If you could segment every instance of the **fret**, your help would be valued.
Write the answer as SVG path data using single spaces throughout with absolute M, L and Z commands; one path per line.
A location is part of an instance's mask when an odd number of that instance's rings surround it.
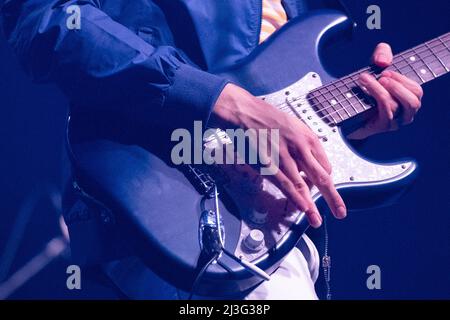
M 427 82 L 434 79 L 436 77 L 428 65 L 426 65 L 422 59 L 419 59 L 419 61 L 414 63 L 411 65 L 413 69 L 417 71 L 421 76 L 422 79 L 424 79 L 424 82 Z
M 333 112 L 339 116 L 342 122 L 350 117 L 350 115 L 343 105 L 342 102 L 342 97 L 339 97 L 341 96 L 333 94 L 326 86 L 324 94 L 323 92 L 323 94 L 327 101 L 327 102 L 334 110 Z
M 367 69 L 364 70 L 355 74 L 348 78 L 352 81 L 356 83 L 357 83 L 359 78 L 361 74 L 361 73 L 365 72 L 369 72 L 370 71 L 368 67 Z
M 326 108 L 322 108 L 324 112 L 333 118 L 333 119 L 336 123 L 345 119 L 340 113 L 336 112 L 338 110 L 337 101 L 337 100 L 328 93 L 326 88 L 321 88 L 320 93 L 322 96 L 324 101 L 322 105 Z M 340 118 L 337 120 L 334 118 L 336 117 Z
M 340 120 L 335 118 L 336 114 L 333 106 L 327 100 L 323 94 L 323 88 L 320 88 L 320 89 L 312 91 L 309 95 L 310 95 L 309 99 L 311 100 L 311 105 L 315 106 L 315 110 L 325 118 L 328 122 L 333 123 L 335 124 L 341 122 L 339 121 Z
M 345 119 L 346 115 L 344 111 L 344 117 L 339 111 L 339 101 L 343 99 L 339 96 L 335 89 L 336 87 L 333 82 L 329 85 L 325 87 L 323 93 L 326 98 L 327 102 L 330 107 L 331 105 L 330 111 L 337 114 L 341 119 Z
M 333 96 L 339 103 L 340 106 L 342 107 L 340 111 L 344 113 L 345 113 L 345 117 L 351 118 L 350 117 L 356 114 L 353 109 L 352 109 L 345 92 L 341 91 L 342 86 L 342 84 L 341 86 L 342 81 L 338 81 L 337 84 L 331 84 L 328 88 Z
M 450 42 L 450 34 L 443 37 L 432 40 L 395 56 L 393 66 L 387 69 L 398 69 L 395 70 L 405 75 L 416 82 L 423 83 L 431 80 L 444 74 L 449 71 L 450 57 L 450 50 L 448 50 L 444 41 L 448 39 Z M 411 67 L 407 67 L 408 64 Z
M 372 67 L 368 67 L 355 72 L 331 83 L 310 93 L 316 107 L 316 111 L 321 113 L 322 116 L 336 125 L 367 110 L 375 105 L 375 101 L 369 96 L 365 94 L 358 84 L 358 78 L 362 72 L 368 72 L 374 74 L 375 77 L 379 76 L 378 69 Z M 430 81 L 448 72 L 450 68 L 450 33 L 446 34 L 424 43 L 394 56 L 393 64 L 386 69 L 395 71 L 403 75 L 420 84 Z
M 443 73 L 448 72 L 449 72 L 449 69 L 442 60 L 436 53 L 435 54 L 434 48 L 436 48 L 431 45 L 432 41 L 431 42 L 427 43 L 429 42 L 425 43 L 425 44 L 430 50 L 432 54 L 432 56 L 434 56 L 443 68 L 444 69 Z
M 450 50 L 448 50 L 444 48 L 443 50 L 436 52 L 436 55 L 442 62 L 446 67 L 447 69 L 450 68 Z
M 447 34 L 443 36 L 437 38 L 441 43 L 445 49 L 439 52 L 438 51 L 438 56 L 442 59 L 447 68 L 450 68 L 450 46 L 449 42 L 450 44 L 450 33 Z M 446 42 L 447 40 L 448 42 L 448 43 Z
M 389 67 L 386 69 L 392 70 L 390 69 L 395 68 L 397 72 L 402 73 L 402 69 L 409 66 L 409 62 L 403 59 L 401 61 L 395 62 Z M 399 59 L 401 58 L 399 57 L 398 57 Z
M 346 78 L 345 82 L 344 82 L 347 86 L 347 88 L 349 84 L 355 85 L 348 91 L 353 91 L 353 98 L 357 100 L 357 105 L 361 107 L 360 113 L 361 112 L 363 112 L 371 108 L 370 104 L 364 102 L 364 100 L 360 98 L 365 96 L 365 94 L 359 86 L 359 81 L 358 83 L 359 78 L 361 75 L 361 73 L 366 72 L 371 73 L 371 68 L 366 68 L 357 72 Z
M 373 101 L 365 95 L 358 85 L 356 81 L 359 77 L 360 72 L 334 82 L 318 90 L 315 96 L 316 100 L 318 98 L 317 94 L 321 94 L 319 100 L 321 107 L 319 110 L 327 118 L 332 118 L 333 122 L 337 124 L 342 122 L 371 108 Z M 333 117 L 334 114 L 337 117 Z
M 419 79 L 413 71 L 413 76 L 409 76 L 407 71 L 405 70 L 406 68 L 404 67 L 409 67 L 409 69 L 411 72 L 412 70 L 412 68 L 410 68 L 407 63 L 406 61 L 401 61 L 401 62 L 393 64 L 390 66 L 386 68 L 386 70 L 393 71 L 401 74 L 408 77 L 409 78 L 414 81 L 420 83 L 420 77 Z M 416 78 L 413 77 L 415 76 Z
M 448 72 L 448 71 L 440 60 L 435 57 L 431 58 L 425 58 L 425 60 L 428 64 L 428 66 L 432 69 L 435 76 L 436 77 L 438 77 Z
M 436 39 L 429 42 L 432 47 L 432 50 L 434 53 L 444 51 L 444 52 L 450 50 L 448 49 L 447 49 L 444 43 L 438 39 Z
M 401 72 L 398 62 L 397 64 L 393 64 L 387 68 L 387 70 L 391 70 L 392 72 L 392 70 L 396 72 L 401 73 Z M 406 66 L 406 63 L 405 64 Z
M 362 92 L 360 89 L 358 93 L 359 86 L 355 82 L 350 79 L 352 78 L 348 78 L 348 79 L 343 80 L 343 89 L 339 89 L 343 92 L 348 95 L 347 98 L 351 107 L 354 112 L 352 115 L 355 115 L 360 113 L 366 110 L 365 107 L 358 98 L 358 94 L 361 94 Z
M 448 72 L 448 70 L 445 66 L 441 59 L 436 56 L 433 52 L 434 51 L 430 51 L 431 55 L 424 58 L 423 59 L 423 60 L 429 67 L 433 72 L 436 78 Z
M 450 33 L 447 34 L 439 37 L 438 38 L 444 45 L 447 49 L 450 49 L 449 47 L 450 45 Z
M 419 84 L 420 84 L 424 83 L 423 79 L 419 76 L 417 74 L 415 71 L 412 71 L 404 74 L 405 76 Z
M 414 68 L 412 66 L 410 63 L 408 63 L 408 58 L 410 62 L 411 60 L 411 58 L 415 55 L 410 55 L 407 59 L 403 54 L 399 56 L 401 56 L 408 64 L 407 65 L 405 68 L 405 69 L 409 69 L 405 75 L 407 76 L 412 74 L 411 73 L 413 72 L 417 76 L 416 79 L 417 79 L 418 77 L 419 81 L 415 80 L 415 81 L 420 83 L 424 83 L 426 82 L 419 72 Z M 411 69 L 413 71 L 411 72 L 410 72 Z
M 366 110 L 365 106 L 360 103 L 360 100 L 358 100 L 358 95 L 363 93 L 362 92 L 358 85 L 358 83 L 349 78 L 344 81 L 344 85 L 347 92 L 351 93 L 349 100 L 352 107 L 356 112 L 356 114 L 360 113 Z
M 446 50 L 447 51 L 443 45 L 439 45 L 435 46 L 428 42 L 423 45 L 426 50 L 419 54 L 420 57 L 427 65 L 433 73 L 435 78 L 449 71 L 448 67 L 445 65 L 444 61 L 440 58 L 438 54 L 439 54 L 441 50 L 437 51 L 435 50 L 440 49 L 445 50 L 444 55 Z
M 354 89 L 355 93 L 355 96 L 358 103 L 362 108 L 361 112 L 363 112 L 369 109 L 373 106 L 370 100 L 369 102 L 367 98 L 368 97 L 361 88 L 360 88 L 358 84 Z
M 414 50 L 412 51 L 416 52 L 420 60 L 423 64 L 434 77 L 435 78 L 437 77 L 436 73 L 434 71 L 431 67 L 431 63 L 435 60 L 432 54 L 431 50 L 430 50 L 424 46 L 418 50 Z M 429 61 L 429 64 L 426 62 Z

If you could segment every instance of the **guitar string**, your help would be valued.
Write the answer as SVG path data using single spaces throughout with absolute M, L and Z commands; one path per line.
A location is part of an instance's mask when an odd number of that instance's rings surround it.
M 441 39 L 435 39 L 422 44 L 398 54 L 394 58 L 394 64 L 396 59 L 401 58 L 405 59 L 404 56 L 414 51 L 418 48 L 430 43 L 434 41 L 438 41 L 436 45 L 427 48 L 423 51 L 418 53 L 426 52 L 427 53 L 432 53 L 423 58 L 434 56 L 438 58 L 437 55 L 445 51 L 450 50 L 447 46 Z M 372 67 L 366 67 L 341 78 L 329 84 L 315 89 L 311 91 L 311 93 L 326 88 L 326 87 L 341 81 L 349 78 L 357 74 L 359 74 L 370 69 Z M 435 52 L 433 49 L 441 45 L 444 46 L 442 50 Z M 401 68 L 411 67 L 412 70 L 415 71 L 409 64 Z M 300 96 L 294 101 L 301 101 L 298 99 L 304 96 Z M 286 103 L 282 103 L 274 106 L 281 106 Z M 344 86 L 336 86 L 336 88 L 341 88 Z M 444 64 L 444 68 L 448 69 L 447 68 Z M 401 62 L 400 60 L 396 62 Z M 436 60 L 439 61 L 439 59 Z
M 356 84 L 357 87 L 359 87 L 355 80 L 350 80 L 350 82 L 345 81 L 357 74 L 359 74 L 370 69 L 370 67 L 367 67 L 335 81 L 327 85 L 315 89 L 308 93 L 309 94 L 316 92 L 322 89 L 328 89 L 328 92 L 324 93 L 332 93 L 327 87 L 339 82 L 343 84 L 340 86 L 335 86 L 335 90 L 346 87 L 351 90 L 355 87 L 351 88 L 348 88 L 348 85 L 352 84 Z M 299 96 L 294 98 L 290 101 L 273 105 L 276 107 L 286 107 L 290 108 L 291 103 L 296 102 L 306 102 L 309 100 L 303 96 Z M 437 52 L 429 51 L 431 54 L 421 58 L 422 62 L 421 67 L 425 66 L 431 71 L 430 67 L 422 60 L 432 56 L 438 58 L 436 55 L 442 52 L 447 51 L 450 53 L 445 47 L 443 50 Z M 411 70 L 408 69 L 408 72 L 415 72 L 418 78 L 425 82 L 419 75 L 415 69 L 409 65 L 399 68 L 394 65 L 391 66 L 395 68 L 402 73 L 402 69 L 410 68 Z M 317 109 L 316 111 L 320 112 L 333 107 L 338 104 L 342 104 L 342 102 L 349 102 L 349 100 L 344 98 L 344 100 L 340 100 L 332 99 L 337 102 L 332 105 L 322 108 Z M 351 96 L 358 98 L 358 102 L 362 104 L 361 98 L 361 93 L 356 93 Z M 350 113 L 344 107 L 334 111 L 329 114 L 334 114 L 340 111 L 345 111 L 346 113 Z M 320 106 L 324 103 L 319 102 L 319 103 L 309 105 L 314 108 L 315 107 Z M 401 58 L 405 59 L 403 55 L 404 54 L 395 56 L 395 58 Z M 350 106 L 354 109 L 359 113 L 354 106 L 350 102 Z M 403 54 L 413 52 L 412 48 Z M 440 63 L 445 69 L 446 67 L 441 61 Z M 369 72 L 369 74 L 373 75 L 377 72 Z M 341 90 L 339 94 L 344 95 L 344 94 Z M 363 99 L 367 95 L 362 95 Z M 329 116 L 325 116 L 320 119 L 328 117 Z M 436 63 L 440 59 L 436 59 Z M 320 95 L 324 96 L 321 92 Z
M 318 118 L 321 120 L 331 117 L 336 124 L 346 120 L 362 112 L 371 109 L 369 108 L 361 111 L 357 111 L 354 105 L 349 99 L 355 96 L 358 100 L 358 103 L 362 105 L 364 109 L 366 106 L 363 102 L 359 93 L 357 93 L 346 99 L 337 101 L 334 105 L 330 105 L 321 109 L 319 108 L 316 112 L 322 112 L 327 109 L 333 108 L 334 110 L 331 112 L 327 111 L 327 115 Z M 433 78 L 426 80 L 423 79 L 415 69 L 408 65 L 404 67 L 400 68 L 393 66 L 398 71 L 402 72 L 402 69 L 410 67 L 409 73 L 415 73 L 418 78 L 424 83 L 437 78 L 449 72 L 446 66 L 441 61 L 440 64 L 445 68 L 446 72 L 436 75 L 429 66 L 422 60 L 425 58 L 419 58 L 422 62 L 421 67 L 425 67 L 431 71 Z M 353 115 L 347 110 L 343 104 L 344 101 L 350 104 L 349 108 L 354 110 L 356 113 Z M 351 84 L 355 84 L 358 88 L 359 86 L 355 80 L 351 80 L 350 82 L 344 83 L 344 86 L 347 86 Z M 335 121 L 333 115 L 338 114 L 341 119 L 338 123 Z M 349 116 L 345 119 L 338 113 L 344 111 Z M 341 108 L 335 109 L 333 107 L 339 104 L 343 107 Z M 323 105 L 320 102 L 311 106 Z M 367 98 L 367 95 L 363 93 L 363 98 Z M 286 102 L 283 106 L 291 104 Z M 344 94 L 341 91 L 340 93 L 343 97 Z M 374 105 L 369 103 L 370 107 Z M 351 91 L 354 87 L 349 89 Z M 446 56 L 444 57 L 450 56 L 450 54 Z M 402 56 L 403 60 L 405 58 Z M 426 58 L 430 56 L 425 57 Z
M 447 65 L 443 64 L 438 55 L 443 52 L 447 52 L 450 53 L 450 49 L 445 42 L 447 36 L 450 36 L 450 31 L 448 33 L 426 42 L 425 43 L 404 51 L 393 57 L 394 63 L 392 66 L 401 72 L 403 69 L 410 68 L 409 72 L 413 72 L 416 73 L 417 77 L 425 82 L 418 74 L 416 70 L 409 64 L 399 68 L 394 65 L 402 61 L 395 62 L 395 59 L 400 59 L 407 60 L 404 56 L 413 53 L 417 55 L 424 52 L 431 54 L 420 59 L 422 63 L 421 67 L 424 66 L 431 70 L 429 66 L 424 63 L 423 59 L 433 56 L 437 58 L 436 61 L 440 62 L 447 72 Z M 334 86 L 336 90 L 347 86 L 351 84 L 356 84 L 357 87 L 361 89 L 355 80 L 350 80 L 350 83 L 345 81 L 356 75 L 371 69 L 371 67 L 366 67 L 341 78 L 327 85 L 315 89 L 308 93 L 309 94 L 316 92 L 322 89 L 326 89 L 333 84 L 338 83 L 343 84 L 340 86 Z M 303 96 L 294 97 L 293 100 L 273 105 L 276 107 L 282 107 L 290 111 L 293 109 L 293 114 L 298 113 L 298 110 L 291 104 L 294 102 L 307 102 L 308 100 L 304 94 Z M 341 119 L 343 117 L 339 115 L 339 112 L 345 111 L 345 113 L 349 113 L 344 107 L 340 109 L 336 109 L 327 115 L 318 118 L 321 120 L 331 117 L 336 124 L 347 119 L 343 119 L 336 123 L 332 115 L 338 114 Z M 344 100 L 336 100 L 336 104 L 322 108 L 318 108 L 315 112 L 322 112 L 327 109 L 332 108 L 336 105 L 341 104 L 342 106 L 342 102 L 349 102 L 349 100 L 344 98 Z M 361 100 L 361 93 L 357 93 L 351 96 L 356 97 L 359 103 L 363 104 Z M 425 50 L 421 52 L 415 52 L 415 49 L 422 48 L 425 44 L 427 46 Z M 323 105 L 323 103 L 319 103 L 308 105 L 312 108 Z M 439 51 L 434 51 L 435 48 L 442 45 L 444 47 Z M 369 71 L 369 74 L 373 75 L 377 72 Z M 432 46 L 428 46 L 433 42 L 435 42 Z M 350 101 L 350 105 L 356 110 Z M 447 55 L 440 57 L 443 58 L 449 56 Z M 339 94 L 343 95 L 342 90 Z M 362 97 L 365 98 L 368 96 L 364 95 Z M 357 111 L 356 115 L 361 112 Z M 353 116 L 354 115 L 350 115 L 349 118 Z M 325 96 L 321 93 L 322 96 Z
M 335 123 L 336 121 L 333 116 L 337 114 L 341 119 L 339 122 L 346 120 L 345 118 L 338 113 L 340 112 L 343 114 L 348 114 L 347 119 L 351 117 L 364 111 L 369 110 L 368 106 L 373 106 L 369 103 L 364 103 L 361 98 L 365 99 L 368 97 L 363 93 L 355 93 L 351 97 L 340 100 L 332 99 L 335 101 L 331 105 L 315 110 L 317 112 L 322 112 L 328 109 L 333 109 L 332 113 L 327 111 L 326 115 L 319 117 L 320 121 L 326 118 L 332 118 Z M 304 102 L 308 99 L 295 99 L 285 103 L 280 104 L 277 106 L 282 111 L 286 110 L 291 111 L 294 113 L 299 113 L 299 111 L 296 107 L 292 105 L 293 102 L 297 102 L 301 101 Z M 353 97 L 359 100 L 358 102 L 365 110 L 358 111 L 350 100 Z M 345 83 L 348 86 L 352 84 L 356 84 L 356 87 L 360 87 L 355 80 Z M 323 101 L 319 103 L 308 105 L 312 107 L 319 106 L 323 106 Z M 342 103 L 349 103 L 348 110 Z M 350 110 L 357 113 L 353 114 L 352 115 L 349 111 Z M 339 107 L 335 108 L 338 104 L 342 106 L 340 109 Z M 340 95 L 344 96 L 344 93 L 340 92 Z M 355 87 L 352 87 L 349 91 L 353 90 Z
M 365 111 L 369 110 L 373 105 L 369 102 L 365 103 L 361 98 L 361 93 L 357 93 L 350 96 L 352 97 L 346 98 L 344 96 L 344 100 L 334 100 L 332 104 L 323 108 L 319 108 L 316 112 L 322 112 L 326 109 L 328 113 L 323 116 L 319 117 L 320 121 L 326 118 L 331 118 L 335 124 L 337 124 Z M 291 111 L 296 114 L 299 113 L 298 109 L 290 103 L 303 100 L 297 99 L 278 105 L 281 106 L 280 110 L 285 111 Z M 358 110 L 350 100 L 348 100 L 352 98 L 357 98 L 358 102 L 365 110 Z M 320 103 L 309 105 L 313 107 L 316 106 L 322 106 L 324 102 L 318 102 Z M 336 120 L 333 116 L 337 114 L 341 119 Z M 355 81 L 345 83 L 350 86 L 353 82 L 358 86 Z M 369 96 L 363 93 L 362 99 L 365 99 Z M 341 104 L 341 108 L 336 108 L 334 107 Z M 348 103 L 347 109 L 343 103 Z M 331 113 L 328 109 L 334 109 Z M 354 87 L 350 89 L 350 91 L 354 89 Z M 342 91 L 339 94 L 343 95 Z M 345 116 L 340 115 L 345 113 Z M 434 76 L 436 79 L 438 76 Z M 444 74 L 440 74 L 440 76 Z
M 447 67 L 443 64 L 438 55 L 442 52 L 450 50 L 445 43 L 439 37 L 432 40 L 424 43 L 413 48 L 405 51 L 399 54 L 394 57 L 394 64 L 396 59 L 401 59 L 406 60 L 404 56 L 410 53 L 415 53 L 413 54 L 419 55 L 424 52 L 429 55 L 419 59 L 423 62 L 422 63 L 421 67 L 425 66 L 431 71 L 430 67 L 422 60 L 424 59 L 433 56 L 440 62 L 447 71 Z M 342 88 L 356 80 L 353 80 L 349 83 L 344 81 L 354 76 L 370 69 L 372 67 L 367 67 L 350 74 L 327 85 L 314 89 L 309 93 L 313 93 L 322 89 L 326 89 L 330 86 L 337 83 L 344 83 L 340 86 L 335 86 L 335 90 L 336 89 Z M 275 105 L 276 107 L 288 105 L 293 102 L 298 101 L 306 102 L 306 99 L 301 99 L 305 96 L 299 96 L 288 102 L 285 102 Z M 416 73 L 417 77 L 422 80 L 423 80 L 414 68 L 409 65 L 399 68 L 393 65 L 399 72 L 402 69 L 411 68 L 410 72 L 412 71 Z M 432 50 L 441 45 L 445 46 L 443 49 L 437 52 Z M 319 112 L 334 106 L 332 105 L 322 109 L 318 109 Z M 424 48 L 426 49 L 420 52 L 416 52 L 415 50 Z M 320 103 L 310 106 L 315 107 L 321 105 Z M 438 42 L 431 46 L 427 45 L 433 42 Z M 345 100 L 341 100 L 337 102 L 347 101 Z M 373 75 L 375 72 L 369 72 Z M 357 93 L 356 95 L 358 98 L 359 96 Z M 342 109 L 338 111 L 343 111 Z
M 423 52 L 432 53 L 422 58 L 424 59 L 434 55 L 437 59 L 437 61 L 440 61 L 437 54 L 448 50 L 450 54 L 450 49 L 444 41 L 448 39 L 441 39 L 448 36 L 450 41 L 450 32 L 443 35 L 432 40 L 425 42 L 425 43 L 404 51 L 393 57 L 394 63 L 401 62 L 401 61 L 395 62 L 395 59 L 402 58 L 400 59 L 406 60 L 404 56 L 410 53 L 414 52 L 414 54 L 419 54 Z M 370 69 L 372 67 L 366 67 L 341 78 L 329 84 L 315 89 L 310 92 L 318 91 L 327 87 L 342 80 L 347 79 L 357 74 L 359 74 Z M 432 50 L 439 46 L 443 44 L 443 49 L 436 52 Z M 415 50 L 419 49 L 424 47 L 425 45 L 425 50 L 421 52 L 416 52 Z M 411 67 L 412 71 L 417 71 L 409 65 L 402 67 L 402 68 Z M 429 44 L 436 41 L 438 43 L 433 46 L 429 46 Z M 441 62 L 440 62 L 446 70 L 448 68 Z M 338 86 L 335 88 L 341 88 L 344 86 Z M 428 67 L 425 63 L 424 65 Z M 304 97 L 302 96 L 297 98 Z
M 342 86 L 333 88 L 335 91 L 338 88 L 345 88 L 349 90 L 345 93 L 340 89 L 338 95 L 342 95 L 343 100 L 334 99 L 333 103 L 323 108 L 316 109 L 316 112 L 322 112 L 326 110 L 327 114 L 318 118 L 321 120 L 331 117 L 336 124 L 346 120 L 351 117 L 369 109 L 367 105 L 374 106 L 370 103 L 365 104 L 363 100 L 368 96 L 363 92 L 354 94 L 346 98 L 344 95 L 355 89 L 352 85 L 355 85 L 362 90 L 356 80 L 351 79 L 348 82 L 349 76 L 344 82 Z M 432 79 L 424 80 L 414 68 L 409 65 L 400 68 L 394 65 L 391 66 L 401 73 L 407 69 L 408 73 L 413 73 L 424 83 Z M 300 101 L 304 102 L 309 99 L 298 99 L 298 98 L 279 105 L 284 110 L 289 110 L 294 109 L 295 114 L 299 112 L 291 103 Z M 433 56 L 433 52 L 432 54 L 422 58 L 420 58 L 421 63 L 420 67 L 426 67 L 433 74 L 433 80 L 434 79 L 444 74 L 436 75 L 429 65 L 427 65 L 423 59 Z M 356 98 L 358 102 L 365 110 L 358 111 L 351 101 L 352 96 Z M 312 107 L 324 105 L 322 104 L 326 101 L 321 102 L 309 105 Z M 341 120 L 336 121 L 333 116 L 337 114 Z M 329 89 L 327 93 L 331 94 L 333 98 L 336 98 L 335 94 L 332 94 Z M 323 93 L 319 92 L 321 97 L 326 97 Z M 345 107 L 343 103 L 348 103 L 350 106 Z M 405 56 L 400 57 L 406 61 Z M 326 109 L 332 109 L 332 113 Z M 346 116 L 340 116 L 342 112 Z M 444 64 L 440 63 L 445 68 L 446 68 Z M 314 97 L 312 98 L 318 100 L 318 98 Z M 340 109 L 338 105 L 342 105 Z M 355 115 L 351 113 L 355 111 Z M 450 57 L 450 50 L 448 55 Z M 437 59 L 433 62 L 439 61 Z M 360 73 L 364 71 L 357 71 Z M 373 75 L 376 73 L 369 73 Z M 341 81 L 345 79 L 342 77 Z

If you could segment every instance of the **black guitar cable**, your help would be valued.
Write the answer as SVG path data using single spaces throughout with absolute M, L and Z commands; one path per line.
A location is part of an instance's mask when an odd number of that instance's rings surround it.
M 200 255 L 198 259 L 197 266 L 198 271 L 192 286 L 188 300 L 191 300 L 198 287 L 205 272 L 210 265 L 219 258 L 224 249 L 224 231 L 219 210 L 218 196 L 219 194 L 215 183 L 207 197 L 208 199 L 214 199 L 214 210 L 205 210 L 204 202 L 206 198 L 202 198 L 201 206 L 203 210 L 199 223 L 199 237 L 201 249 Z
M 198 287 L 204 274 L 209 266 L 216 260 L 219 258 L 220 254 L 220 252 L 213 255 L 202 265 L 196 276 L 189 294 L 188 300 L 192 300 L 192 298 Z M 201 258 L 198 259 L 201 260 Z

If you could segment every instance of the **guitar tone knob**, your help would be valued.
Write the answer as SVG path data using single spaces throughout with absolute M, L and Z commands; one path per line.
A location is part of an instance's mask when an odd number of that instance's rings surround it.
M 261 230 L 255 229 L 254 229 L 250 231 L 250 232 L 247 236 L 244 241 L 245 246 L 249 249 L 253 251 L 257 251 L 261 249 L 263 247 L 264 243 L 264 234 Z
M 262 224 L 266 223 L 268 214 L 268 211 L 261 211 L 253 210 L 251 214 L 250 215 L 250 220 L 255 223 L 258 224 Z

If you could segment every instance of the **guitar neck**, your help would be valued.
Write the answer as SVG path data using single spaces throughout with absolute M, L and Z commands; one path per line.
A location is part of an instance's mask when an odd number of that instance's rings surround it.
M 381 70 L 373 66 L 360 70 L 317 89 L 312 91 L 309 97 L 313 100 L 318 112 L 331 124 L 339 124 L 372 108 L 376 105 L 374 100 L 363 93 L 357 83 L 357 81 L 361 73 L 368 72 L 378 76 Z M 393 63 L 387 70 L 396 71 L 415 81 L 420 84 L 433 80 L 449 72 L 450 68 L 450 32 L 394 56 Z

